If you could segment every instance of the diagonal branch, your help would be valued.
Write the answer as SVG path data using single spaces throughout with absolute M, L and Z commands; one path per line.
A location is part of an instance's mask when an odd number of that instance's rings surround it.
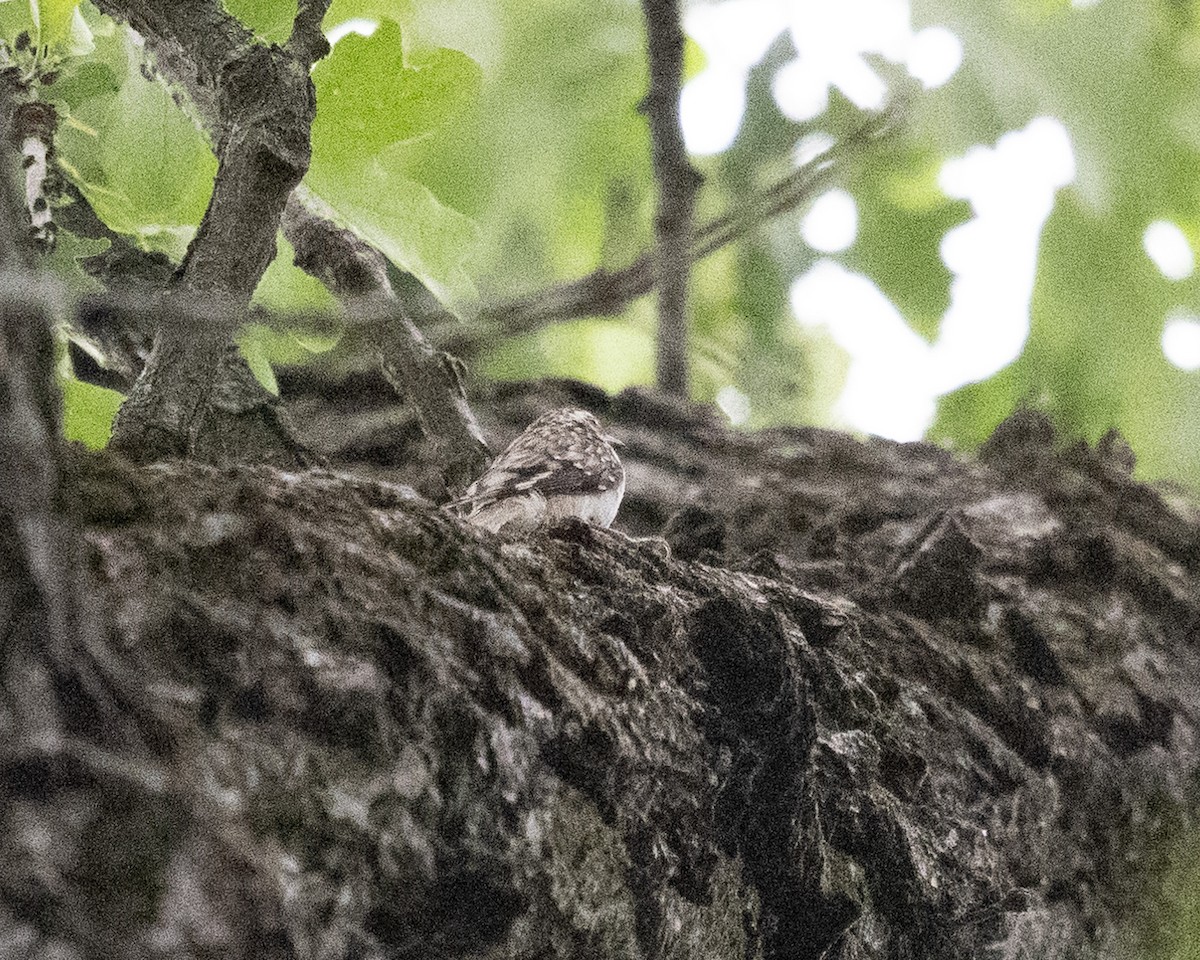
M 122 408 L 114 431 L 113 446 L 141 460 L 192 452 L 209 410 L 211 390 L 248 301 L 275 252 L 275 236 L 287 197 L 306 172 L 310 155 L 309 133 L 315 110 L 315 93 L 308 73 L 314 58 L 327 49 L 318 30 L 328 0 L 302 3 L 288 48 L 265 47 L 216 0 L 180 4 L 165 0 L 100 0 L 102 10 L 125 21 L 144 36 L 164 67 L 184 83 L 211 126 L 219 164 L 210 205 L 179 271 L 176 293 L 191 303 L 204 303 L 203 318 L 193 310 L 168 310 L 161 321 L 147 366 Z
M 687 395 L 687 294 L 691 263 L 689 253 L 695 196 L 702 179 L 688 161 L 679 120 L 679 104 L 683 65 L 684 36 L 680 21 L 679 0 L 643 0 L 642 4 L 646 22 L 650 76 L 650 88 L 642 107 L 648 118 L 651 136 L 653 165 L 659 190 L 656 230 L 657 244 L 654 266 L 658 291 L 657 382 L 662 391 L 679 396 Z
M 558 284 L 521 298 L 496 303 L 481 310 L 479 322 L 467 330 L 457 319 L 442 311 L 421 317 L 421 328 L 433 342 L 462 356 L 472 356 L 483 343 L 583 317 L 615 315 L 655 287 L 653 251 L 646 251 L 629 265 L 615 272 L 602 269 L 576 280 Z M 733 204 L 728 212 L 701 225 L 694 233 L 688 255 L 694 263 L 749 234 L 769 220 L 804 203 L 843 173 L 845 166 L 895 129 L 899 114 L 893 112 L 871 117 L 831 147 L 769 186 Z M 304 258 L 299 265 L 332 287 L 344 300 L 353 287 L 354 272 L 365 271 L 386 295 L 366 301 L 359 299 L 354 314 L 356 321 L 380 328 L 395 321 L 399 310 L 384 269 L 383 255 L 357 236 L 347 235 L 330 221 L 317 216 L 308 197 L 295 212 L 290 201 L 282 225 L 293 247 L 298 245 L 288 218 L 301 214 L 310 227 L 330 232 L 327 250 L 313 259 Z M 264 316 L 261 321 L 288 329 L 289 318 Z M 346 252 L 335 255 L 333 264 L 321 261 L 344 242 Z M 349 275 L 331 282 L 329 271 Z M 474 424 L 474 420 L 465 409 L 463 423 Z M 430 405 L 430 401 L 414 401 L 421 410 Z M 436 427 L 443 437 L 455 431 Z M 469 425 L 465 433 L 473 436 L 478 430 Z M 402 294 L 396 300 L 407 302 Z
M 373 341 L 378 345 L 386 377 L 397 391 L 406 395 L 419 414 L 425 434 L 443 448 L 436 460 L 445 465 L 446 482 L 453 490 L 461 490 L 487 463 L 489 452 L 466 398 L 457 359 L 430 346 L 406 312 L 390 281 L 385 256 L 349 230 L 338 228 L 319 200 L 301 187 L 294 191 L 283 216 L 282 229 L 294 248 L 296 265 L 319 279 L 352 309 L 347 312 L 371 325 Z
M 764 190 L 734 203 L 728 213 L 706 223 L 693 233 L 687 254 L 692 264 L 751 232 L 766 221 L 805 202 L 826 186 L 849 162 L 894 129 L 895 115 L 886 113 L 870 117 L 844 138 Z M 624 268 L 612 271 L 601 268 L 579 279 L 552 286 L 532 294 L 484 308 L 479 315 L 489 333 L 516 334 L 583 317 L 615 315 L 655 288 L 654 251 L 646 251 Z

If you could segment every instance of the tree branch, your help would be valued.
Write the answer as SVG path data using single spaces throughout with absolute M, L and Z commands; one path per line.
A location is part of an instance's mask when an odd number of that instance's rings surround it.
M 77 537 L 64 515 L 59 486 L 62 451 L 58 443 L 61 409 L 52 321 L 58 286 L 31 270 L 32 244 L 42 240 L 19 204 L 14 177 L 18 164 L 14 144 L 25 146 L 46 112 L 29 111 L 30 102 L 17 104 L 10 76 L 0 78 L 0 581 L 0 677 L 5 704 L 0 706 L 0 724 L 6 731 L 0 750 L 0 769 L 34 758 L 50 760 L 66 748 L 69 737 L 58 680 L 71 681 L 76 706 L 102 707 L 106 702 L 105 679 L 90 655 L 101 643 L 97 607 L 91 600 Z M 34 191 L 40 196 L 43 176 L 37 172 Z M 124 725 L 118 720 L 106 730 L 115 735 Z M 0 794 L 0 805 L 11 798 Z
M 679 101 L 682 76 L 684 40 L 678 0 L 642 0 L 647 29 L 650 87 L 642 107 L 648 118 L 651 133 L 653 165 L 660 192 L 656 220 L 657 247 L 654 263 L 658 294 L 657 381 L 662 391 L 679 396 L 687 395 L 687 291 L 692 257 L 689 253 L 695 196 L 702 178 L 689 164 L 679 121 Z
M 330 0 L 301 0 L 282 58 L 259 46 L 245 46 L 252 40 L 241 25 L 224 17 L 194 25 L 191 12 L 179 15 L 186 23 L 179 23 L 152 0 L 108 0 L 134 27 L 158 38 L 155 48 L 175 77 L 185 84 L 218 142 L 222 164 L 212 205 L 182 269 L 183 283 L 192 292 L 236 292 L 225 314 L 235 325 L 260 276 L 274 255 L 274 226 L 280 225 L 297 251 L 297 264 L 326 283 L 337 296 L 355 305 L 353 313 L 371 318 L 387 376 L 415 405 L 428 435 L 443 448 L 448 484 L 460 487 L 486 464 L 488 450 L 466 400 L 456 361 L 430 346 L 404 311 L 388 279 L 384 256 L 317 210 L 315 197 L 287 200 L 307 169 L 314 102 L 307 69 L 329 50 L 320 26 Z M 150 361 L 179 346 L 195 351 L 190 336 L 161 336 Z M 219 39 L 201 56 L 189 58 L 201 41 L 196 31 L 216 29 Z M 225 326 L 208 343 L 205 369 L 211 369 L 211 347 L 226 346 L 235 327 Z M 246 174 L 256 171 L 270 181 L 270 190 L 246 182 Z M 228 196 L 219 196 L 227 165 L 231 170 Z M 232 221 L 224 229 L 214 210 L 227 212 Z M 238 223 L 253 236 L 236 233 Z M 245 388 L 232 391 L 245 400 Z M 298 97 L 302 73 L 304 98 Z
M 367 319 L 380 352 L 384 373 L 394 388 L 408 397 L 419 415 L 425 434 L 442 447 L 438 459 L 450 488 L 460 489 L 486 465 L 490 453 L 467 401 L 457 359 L 430 346 L 408 315 L 389 281 L 385 256 L 348 230 L 337 227 L 317 199 L 301 187 L 294 191 L 285 209 L 282 225 L 285 236 L 295 249 L 295 264 L 319 279 L 351 308 L 350 315 Z
M 481 339 L 496 332 L 511 334 L 533 331 L 551 324 L 584 317 L 615 315 L 655 287 L 654 251 L 646 251 L 624 268 L 612 272 L 602 268 L 576 280 L 552 286 L 532 294 L 484 308 L 479 315 L 486 331 Z M 687 254 L 692 264 L 742 237 L 779 214 L 791 210 L 824 188 L 844 165 L 889 132 L 894 125 L 894 115 L 887 113 L 871 117 L 840 141 L 761 192 L 735 202 L 729 212 L 705 224 L 693 233 Z M 454 349 L 466 349 L 456 343 Z
M 56 229 L 46 186 L 51 177 L 51 167 L 54 157 L 54 138 L 58 121 L 57 113 L 53 105 L 42 101 L 31 100 L 20 104 L 13 112 L 13 139 L 20 144 L 25 183 L 24 197 L 30 226 L 30 238 L 41 250 L 50 251 L 55 245 Z
M 18 224 L 22 223 L 21 208 L 17 200 L 14 177 L 16 169 L 15 154 L 12 148 L 14 138 L 11 133 L 14 113 L 17 107 L 15 94 L 16 68 L 0 71 L 0 269 L 6 273 L 20 268 L 25 258 Z
M 204 302 L 203 317 L 193 309 L 164 312 L 148 363 L 119 414 L 112 441 L 116 448 L 141 460 L 195 452 L 218 372 L 247 303 L 275 252 L 275 235 L 286 199 L 307 170 L 310 154 L 309 133 L 315 110 L 315 94 L 308 72 L 313 59 L 325 48 L 311 37 L 315 16 L 317 29 L 328 0 L 303 3 L 286 50 L 265 47 L 215 0 L 180 5 L 166 0 L 100 0 L 104 11 L 130 23 L 159 55 L 161 64 L 183 82 L 212 126 L 219 166 L 209 207 L 179 271 L 176 291 L 191 303 Z M 247 372 L 225 362 L 249 394 L 255 387 Z
M 330 47 L 322 28 L 323 20 L 332 0 L 300 0 L 291 35 L 285 46 L 285 50 L 298 61 L 307 64 L 309 68 L 329 53 Z

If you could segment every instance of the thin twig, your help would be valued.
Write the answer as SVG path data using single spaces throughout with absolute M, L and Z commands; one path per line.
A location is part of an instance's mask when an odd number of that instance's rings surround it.
M 655 286 L 653 251 L 646 251 L 624 268 L 612 272 L 603 268 L 576 280 L 555 285 L 530 295 L 484 308 L 479 315 L 487 336 L 495 332 L 514 334 L 538 329 L 551 324 L 589 316 L 607 316 L 621 312 L 633 301 L 650 292 Z M 772 218 L 805 202 L 828 184 L 849 160 L 862 154 L 868 146 L 887 133 L 894 118 L 888 113 L 870 118 L 837 143 L 764 190 L 734 203 L 729 212 L 703 225 L 693 235 L 688 256 L 692 264 L 740 238 Z
M 11 272 L 23 267 L 27 258 L 18 225 L 22 223 L 21 207 L 11 186 L 17 167 L 16 155 L 13 147 L 12 125 L 17 103 L 15 87 L 16 69 L 0 71 L 0 254 L 0 270 Z
M 656 225 L 657 246 L 654 261 L 658 290 L 657 379 L 661 391 L 678 396 L 687 396 L 687 296 L 691 262 L 690 249 L 695 195 L 702 179 L 689 163 L 679 121 L 679 102 L 682 78 L 684 41 L 678 0 L 642 0 L 647 32 L 650 86 L 642 107 L 648 118 L 651 136 L 653 165 L 659 191 Z

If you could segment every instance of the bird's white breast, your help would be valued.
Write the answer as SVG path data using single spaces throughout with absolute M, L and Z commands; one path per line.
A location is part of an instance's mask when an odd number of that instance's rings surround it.
M 554 520 L 574 516 L 586 521 L 606 528 L 610 526 L 618 512 L 625 488 L 625 480 L 623 474 L 618 485 L 610 489 L 594 493 L 573 495 L 555 495 L 547 498 L 544 513 L 544 520 Z
M 574 517 L 604 527 L 609 527 L 617 515 L 625 491 L 625 481 L 623 475 L 617 486 L 607 490 L 584 494 L 545 496 L 535 491 L 505 498 L 480 509 L 469 517 L 472 522 L 496 532 L 505 527 L 520 530 L 531 529 L 539 524 Z

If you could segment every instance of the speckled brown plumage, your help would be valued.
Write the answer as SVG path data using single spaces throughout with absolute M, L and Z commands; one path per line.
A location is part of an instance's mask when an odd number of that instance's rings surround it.
M 607 527 L 614 519 L 625 489 L 624 469 L 613 447 L 614 438 L 606 435 L 595 416 L 581 409 L 561 408 L 539 417 L 495 459 L 489 468 L 450 506 L 470 521 L 497 531 L 510 523 L 528 527 L 544 520 L 573 516 Z

